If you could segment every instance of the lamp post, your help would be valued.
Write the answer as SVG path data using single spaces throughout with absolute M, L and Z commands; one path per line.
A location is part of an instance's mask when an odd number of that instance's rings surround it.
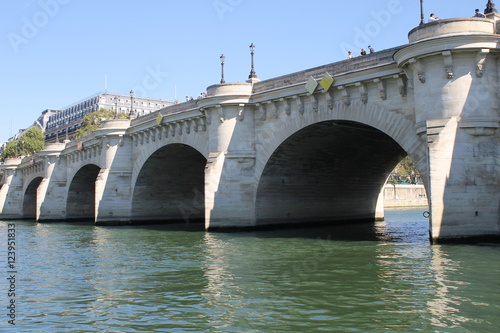
M 118 117 L 118 111 L 117 107 L 118 103 L 118 96 L 115 96 L 114 101 L 115 99 L 115 110 L 114 119 L 117 119 Z
M 220 57 L 221 65 L 221 79 L 220 83 L 223 84 L 225 83 L 224 76 L 224 67 L 225 57 L 222 53 Z
M 65 141 L 69 141 L 69 136 L 68 134 L 69 128 L 68 124 L 69 126 L 69 122 L 70 121 L 66 120 L 65 119 L 66 131 Z
M 59 125 L 57 121 L 56 126 L 56 143 L 60 142 L 59 141 L 58 136 L 59 129 L 58 131 Z
M 497 13 L 497 9 L 495 8 L 495 4 L 490 0 L 488 0 L 484 14 L 495 13 Z
M 136 116 L 135 115 L 133 108 L 133 97 L 134 93 L 132 89 L 130 92 L 131 102 L 131 106 L 129 114 L 129 118 L 130 117 Z
M 251 53 L 251 71 L 249 76 L 249 80 L 256 79 L 257 79 L 257 77 L 256 73 L 254 69 L 254 54 L 255 46 L 252 42 L 250 46 L 249 46 Z
M 421 25 L 425 24 L 424 17 L 423 1 L 424 0 L 420 0 L 420 4 L 421 18 L 420 25 Z

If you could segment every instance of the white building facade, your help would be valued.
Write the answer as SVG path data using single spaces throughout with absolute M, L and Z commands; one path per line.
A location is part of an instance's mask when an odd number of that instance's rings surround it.
M 102 108 L 120 113 L 125 113 L 129 114 L 132 110 L 136 118 L 141 116 L 173 104 L 175 103 L 165 100 L 136 97 L 129 95 L 105 93 L 100 93 L 93 96 L 54 113 L 49 118 L 44 129 L 45 131 L 46 142 L 58 142 L 63 140 L 72 138 L 81 126 L 84 116 L 89 113 L 97 111 Z

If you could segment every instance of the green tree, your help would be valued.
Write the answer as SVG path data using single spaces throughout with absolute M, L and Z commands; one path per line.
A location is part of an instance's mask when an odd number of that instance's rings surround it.
M 2 159 L 20 156 L 24 155 L 24 156 L 33 154 L 43 149 L 45 144 L 45 138 L 43 132 L 39 128 L 35 127 L 31 127 L 17 140 L 13 140 L 8 142 L 1 156 Z
M 17 146 L 17 142 L 13 140 L 12 141 L 8 141 L 3 151 L 1 156 L 2 160 L 9 158 L 15 157 L 17 154 L 16 150 Z
M 414 163 L 410 157 L 408 156 L 407 156 L 399 163 L 402 170 L 406 175 L 418 174 L 418 171 Z
M 113 110 L 109 110 L 102 108 L 98 111 L 86 114 L 83 119 L 81 127 L 76 131 L 75 139 L 77 139 L 85 136 L 100 128 L 101 124 L 103 120 L 113 119 L 115 117 L 115 113 Z M 118 113 L 117 116 L 118 119 L 125 119 L 129 116 L 125 113 Z
M 32 127 L 22 135 L 18 141 L 18 148 L 21 148 L 21 153 L 24 155 L 30 155 L 35 153 L 43 149 L 45 145 L 45 137 L 43 131 L 36 127 Z
M 401 180 L 410 179 L 410 181 L 412 177 L 419 177 L 419 172 L 411 158 L 407 156 L 403 159 L 402 159 L 394 169 L 391 174 L 390 181 L 392 183 L 397 183 L 398 181 L 396 180 Z

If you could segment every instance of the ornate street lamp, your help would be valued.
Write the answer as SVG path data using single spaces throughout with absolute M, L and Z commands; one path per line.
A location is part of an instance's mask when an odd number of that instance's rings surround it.
M 114 119 L 117 119 L 118 117 L 118 108 L 117 110 L 118 102 L 118 96 L 115 96 L 114 101 L 115 99 L 115 110 Z
M 221 66 L 221 79 L 220 83 L 223 84 L 225 83 L 224 76 L 224 66 L 225 56 L 223 54 L 220 56 Z
M 492 0 L 488 0 L 488 2 L 485 9 L 484 14 L 495 13 L 497 13 L 497 8 L 496 10 L 495 5 Z
M 251 71 L 249 77 L 250 81 L 252 79 L 256 79 L 257 77 L 256 73 L 254 69 L 254 54 L 255 46 L 252 42 L 250 46 L 249 46 L 251 53 Z
M 424 17 L 423 1 L 424 0 L 420 0 L 420 4 L 421 18 L 420 25 L 421 25 L 425 24 Z
M 135 114 L 133 108 L 133 97 L 134 93 L 132 89 L 130 92 L 131 102 L 131 106 L 129 114 L 129 117 L 133 117 Z

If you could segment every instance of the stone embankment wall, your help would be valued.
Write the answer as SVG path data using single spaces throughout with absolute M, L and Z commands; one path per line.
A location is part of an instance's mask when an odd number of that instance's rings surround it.
M 403 185 L 399 184 L 397 185 L 387 184 L 383 189 L 384 207 L 388 208 L 393 207 L 423 207 L 428 206 L 428 202 L 427 195 L 425 189 L 423 185 Z

